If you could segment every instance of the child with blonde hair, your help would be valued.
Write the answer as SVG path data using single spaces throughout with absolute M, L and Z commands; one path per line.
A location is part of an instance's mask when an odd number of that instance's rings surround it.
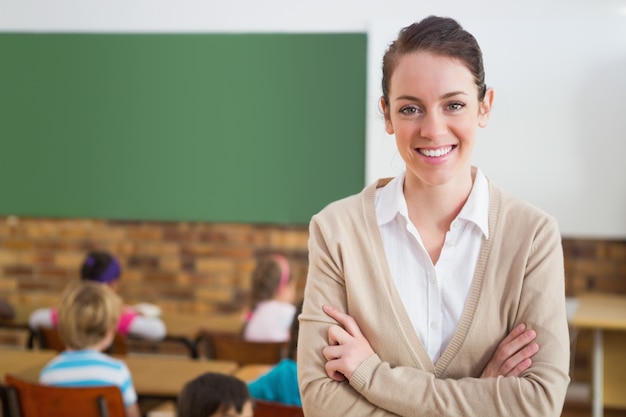
M 295 301 L 296 297 L 296 281 L 292 276 L 290 265 L 286 257 L 280 254 L 274 254 L 258 258 L 255 270 L 252 275 L 252 287 L 250 308 L 243 334 L 244 340 L 260 342 L 287 342 L 290 338 L 290 327 L 296 311 Z
M 58 331 L 67 348 L 45 366 L 40 375 L 40 383 L 50 385 L 70 387 L 79 387 L 113 385 L 120 388 L 128 417 L 140 417 L 140 412 L 137 403 L 137 397 L 129 370 L 124 362 L 113 358 L 103 353 L 113 341 L 117 325 L 122 309 L 122 300 L 110 287 L 89 281 L 81 281 L 69 285 L 62 294 L 58 306 Z

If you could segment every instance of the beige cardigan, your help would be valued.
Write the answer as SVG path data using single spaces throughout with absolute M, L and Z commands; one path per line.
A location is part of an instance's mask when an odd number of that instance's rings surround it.
M 298 344 L 298 374 L 304 410 L 307 417 L 350 416 L 433 416 L 520 417 L 560 416 L 569 379 L 569 339 L 565 306 L 563 257 L 559 230 L 555 220 L 539 210 L 505 193 L 490 183 L 489 238 L 483 241 L 473 280 L 458 327 L 450 343 L 437 363 L 433 364 L 412 325 L 393 283 L 378 228 L 374 204 L 376 186 L 385 186 L 387 179 L 365 188 L 361 193 L 333 203 L 313 217 L 310 225 L 309 266 Z M 353 316 L 376 353 L 359 366 L 349 382 L 336 382 L 326 376 L 322 349 L 326 346 L 328 326 L 335 322 L 322 312 L 323 304 L 331 304 Z M 478 378 L 500 342 L 519 322 L 536 331 L 540 350 L 533 358 L 533 365 L 520 377 Z

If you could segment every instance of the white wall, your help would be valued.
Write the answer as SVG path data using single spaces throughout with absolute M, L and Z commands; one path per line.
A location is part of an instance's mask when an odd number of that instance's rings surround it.
M 384 49 L 400 28 L 429 14 L 449 15 L 457 19 L 476 36 L 483 49 L 488 83 L 496 92 L 495 106 L 490 125 L 480 133 L 474 159 L 488 177 L 509 191 L 557 216 L 564 236 L 626 238 L 626 116 L 623 111 L 626 94 L 626 0 L 593 0 L 473 1 L 457 0 L 442 2 L 359 0 L 300 2 L 289 0 L 230 0 L 218 3 L 210 0 L 101 0 L 0 0 L 0 31 L 89 32 L 368 32 L 368 54 L 366 182 L 395 173 L 402 168 L 402 160 L 395 154 L 393 138 L 385 134 L 377 106 L 380 89 L 380 62 Z

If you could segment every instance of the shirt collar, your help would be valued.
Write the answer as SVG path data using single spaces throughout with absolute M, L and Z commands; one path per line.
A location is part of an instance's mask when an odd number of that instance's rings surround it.
M 489 238 L 488 216 L 489 212 L 489 185 L 486 178 L 480 169 L 476 168 L 474 183 L 468 199 L 457 217 L 459 219 L 470 221 L 477 225 L 484 235 L 485 239 Z
M 392 221 L 398 213 L 408 218 L 408 211 L 403 193 L 403 186 L 405 175 L 405 170 L 383 187 L 377 190 L 375 204 L 378 224 L 383 225 Z
M 489 186 L 486 178 L 480 169 L 476 168 L 474 183 L 468 199 L 456 219 L 461 219 L 472 222 L 479 227 L 485 238 L 489 238 L 488 218 L 489 204 Z M 405 175 L 405 170 L 402 173 L 393 179 L 385 186 L 377 190 L 375 203 L 377 219 L 379 225 L 383 225 L 393 220 L 398 214 L 408 219 L 408 211 L 405 199 L 403 193 L 403 186 Z

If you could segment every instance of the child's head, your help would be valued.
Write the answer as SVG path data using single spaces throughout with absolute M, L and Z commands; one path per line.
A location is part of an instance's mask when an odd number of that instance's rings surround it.
M 260 257 L 257 261 L 257 265 L 252 275 L 252 281 L 251 302 L 250 309 L 254 310 L 259 303 L 265 301 L 273 299 L 291 303 L 295 302 L 296 291 L 295 280 L 293 280 L 289 263 L 285 256 L 277 254 Z
M 207 372 L 186 383 L 178 397 L 177 404 L 177 417 L 253 417 L 252 401 L 245 382 L 231 375 Z
M 89 281 L 81 281 L 70 284 L 64 291 L 60 299 L 58 309 L 58 329 L 61 337 L 69 349 L 78 350 L 100 346 L 104 349 L 110 344 L 114 337 L 116 326 L 122 310 L 122 302 L 118 295 L 108 286 Z
M 109 253 L 103 252 L 91 252 L 86 257 L 81 268 L 81 280 L 92 281 L 113 285 L 119 278 L 121 274 L 121 268 L 117 259 Z

